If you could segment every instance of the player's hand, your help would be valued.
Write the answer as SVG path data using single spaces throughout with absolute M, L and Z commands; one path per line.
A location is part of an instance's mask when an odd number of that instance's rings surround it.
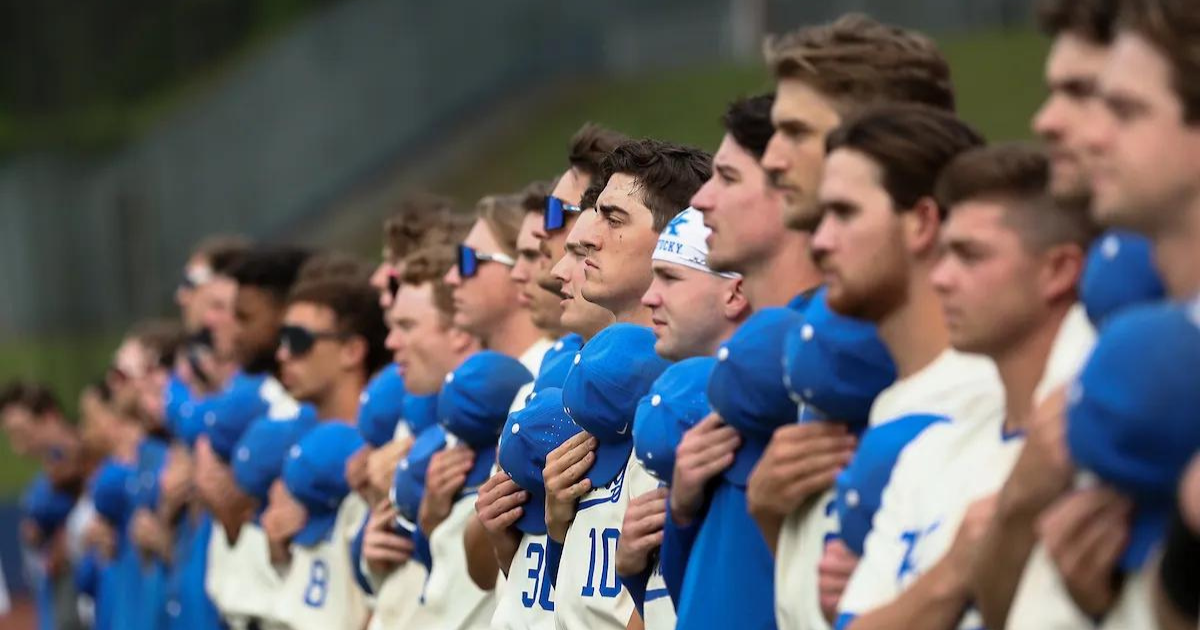
M 811 497 L 832 487 L 838 473 L 851 461 L 856 445 L 855 437 L 848 435 L 846 425 L 826 422 L 784 425 L 774 432 L 762 457 L 752 471 L 747 484 L 748 510 L 759 524 L 770 547 L 774 548 L 783 519 L 802 505 Z
M 944 559 L 948 563 L 949 573 L 956 591 L 969 589 L 971 578 L 975 569 L 978 548 L 988 530 L 995 515 L 998 498 L 997 493 L 976 500 L 969 505 L 959 526 L 954 539 Z
M 543 472 L 546 491 L 546 520 L 548 536 L 558 542 L 564 542 L 567 530 L 575 517 L 577 501 L 592 489 L 590 480 L 583 478 L 595 461 L 595 449 L 598 445 L 598 441 L 584 431 L 571 438 L 549 453 Z
M 671 513 L 674 521 L 681 526 L 687 526 L 696 519 L 703 506 L 705 491 L 710 481 L 733 463 L 734 454 L 740 443 L 740 437 L 735 429 L 724 424 L 719 415 L 712 413 L 685 433 L 676 451 L 676 460 L 670 490 Z
M 632 499 L 626 512 L 617 549 L 616 572 L 622 576 L 632 576 L 640 574 L 648 567 L 651 554 L 661 548 L 666 517 L 666 510 L 669 493 L 668 488 L 659 488 Z
M 426 487 L 418 512 L 418 523 L 424 533 L 428 536 L 448 517 L 453 507 L 455 497 L 462 488 L 474 461 L 475 453 L 462 444 L 444 449 L 434 454 L 430 461 L 426 477 Z
M 156 515 L 146 508 L 139 508 L 135 513 L 131 522 L 131 536 L 135 544 L 146 554 L 153 554 L 165 560 L 169 560 L 171 547 L 171 534 L 162 522 L 158 519 Z
M 364 445 L 352 454 L 346 461 L 344 469 L 344 476 L 351 491 L 367 498 L 366 492 L 369 482 L 367 471 L 367 463 L 370 450 L 370 446 Z M 373 506 L 376 501 L 369 501 Z
M 97 517 L 92 519 L 85 531 L 85 543 L 96 550 L 103 559 L 111 560 L 115 558 L 117 538 L 115 529 L 105 520 Z
M 159 482 L 160 492 L 158 514 L 166 521 L 170 521 L 187 502 L 191 496 L 193 488 L 193 469 L 191 456 L 185 448 L 173 448 L 170 451 L 165 465 L 161 473 Z
M 1093 618 L 1100 618 L 1114 605 L 1117 594 L 1113 578 L 1116 564 L 1128 541 L 1131 503 L 1126 499 L 1109 488 L 1097 487 L 1073 492 L 1061 498 L 1048 508 L 1039 520 L 1038 532 L 1070 595 L 1080 609 Z
M 1179 507 L 1185 523 L 1192 532 L 1200 532 L 1200 453 L 1192 459 L 1181 480 L 1179 492 Z
M 290 541 L 303 527 L 307 520 L 307 513 L 304 507 L 288 491 L 282 480 L 277 479 L 271 486 L 268 504 L 262 515 L 261 524 L 268 541 L 277 546 L 286 548 Z
M 514 533 L 514 525 L 524 512 L 522 506 L 530 499 L 530 494 L 515 483 L 505 471 L 498 471 L 483 484 L 477 496 L 475 507 L 481 524 L 490 537 L 511 537 Z
M 411 559 L 414 548 L 413 542 L 408 538 L 395 534 L 394 525 L 397 514 L 396 509 L 386 501 L 381 501 L 375 506 L 367 523 L 363 541 L 363 557 L 372 573 L 383 576 L 388 574 Z
M 408 453 L 414 440 L 410 437 L 404 439 L 391 441 L 371 453 L 367 460 L 367 475 L 371 490 L 375 495 L 377 501 L 387 497 L 395 476 L 395 472 L 400 462 Z
M 839 539 L 833 539 L 826 543 L 822 557 L 818 565 L 818 574 L 819 600 L 822 613 L 826 620 L 833 624 L 836 618 L 839 602 L 860 559 Z
M 1068 489 L 1074 471 L 1065 444 L 1065 417 L 1066 396 L 1064 387 L 1057 390 L 1037 408 L 1028 426 L 1024 445 L 1012 472 L 1002 490 L 1000 508 L 1008 514 L 1022 513 L 1032 520 Z

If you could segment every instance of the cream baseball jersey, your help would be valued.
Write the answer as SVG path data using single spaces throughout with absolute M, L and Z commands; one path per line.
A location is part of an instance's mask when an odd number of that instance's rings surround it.
M 368 511 L 368 505 L 356 494 L 350 494 L 340 504 L 334 526 L 328 537 L 313 545 L 292 544 L 291 549 L 292 558 L 275 602 L 275 618 L 293 630 L 322 630 L 330 628 L 358 629 L 365 626 L 369 613 L 365 595 L 355 581 L 350 550 L 353 535 Z
M 677 619 L 675 606 L 668 592 L 663 576 L 660 562 L 655 560 L 653 570 L 647 583 L 643 607 L 644 619 L 644 627 L 648 630 L 673 630 L 676 626 Z
M 495 609 L 495 601 L 493 592 L 480 590 L 467 573 L 465 549 L 463 540 L 466 526 L 474 512 L 474 494 L 457 499 L 448 516 L 429 536 L 432 563 L 420 604 L 413 616 L 410 627 L 451 630 L 487 628 Z
M 928 427 L 901 453 L 866 541 L 864 555 L 853 575 L 840 604 L 839 622 L 889 603 L 943 557 L 952 544 L 964 514 L 973 501 L 997 492 L 1009 475 L 1023 444 L 1022 433 L 1006 433 L 1002 390 L 993 369 L 991 377 L 985 368 L 957 367 L 961 392 L 975 391 L 974 400 L 959 399 L 957 406 L 938 405 L 928 398 L 924 410 L 950 418 L 951 422 Z M 1063 320 L 1038 391 L 1046 392 L 1070 378 L 1082 364 L 1094 341 L 1094 332 L 1080 309 L 1075 309 Z M 982 628 L 982 620 L 976 610 L 968 609 L 960 621 L 959 628 Z M 893 402 L 882 397 L 876 404 Z M 962 358 L 974 362 L 978 357 Z
M 504 592 L 498 596 L 497 608 L 491 623 L 492 630 L 554 630 L 555 594 L 546 557 L 546 536 L 525 533 L 522 538 L 509 570 Z
M 214 525 L 208 548 L 208 567 L 206 577 L 206 591 L 226 622 L 233 628 L 244 628 L 252 621 L 269 622 L 275 619 L 275 601 L 282 579 L 270 562 L 268 542 L 265 533 L 257 524 L 247 523 L 241 528 L 237 541 L 231 545 L 222 526 Z
M 578 503 L 576 517 L 569 529 L 564 542 L 556 584 L 555 605 L 555 626 L 562 630 L 625 629 L 634 611 L 634 600 L 616 577 L 616 552 L 624 516 L 631 497 L 650 491 L 658 487 L 658 481 L 652 477 L 631 457 L 622 472 L 610 483 L 583 496 Z
M 979 418 L 1000 417 L 1003 409 L 1003 392 L 994 365 L 987 359 L 947 350 L 937 359 L 921 371 L 895 383 L 880 393 L 871 409 L 869 425 L 877 426 L 891 420 L 916 413 L 942 415 L 955 420 Z M 834 493 L 830 490 L 786 519 L 778 541 L 776 572 L 776 617 L 780 628 L 829 628 L 818 605 L 817 568 L 827 539 L 839 530 L 833 507 Z

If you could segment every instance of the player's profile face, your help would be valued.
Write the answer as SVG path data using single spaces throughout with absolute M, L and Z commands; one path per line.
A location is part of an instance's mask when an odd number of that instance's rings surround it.
M 273 356 L 277 348 L 281 315 L 281 309 L 272 296 L 264 290 L 253 286 L 238 286 L 234 303 L 235 325 L 234 344 L 238 360 L 243 365 L 253 364 L 264 358 Z
M 908 284 L 909 262 L 905 249 L 902 220 L 894 208 L 890 196 L 883 187 L 881 170 L 870 158 L 854 150 L 838 149 L 829 156 L 819 190 L 819 201 L 823 217 L 813 237 L 812 246 L 815 260 L 822 271 L 830 307 L 842 314 L 877 322 L 893 310 L 904 297 Z
M 952 346 L 960 351 L 996 356 L 1017 340 L 1022 340 L 1029 329 L 1036 326 L 1042 316 L 1043 301 L 1040 297 L 1041 257 L 1023 244 L 1018 232 L 1005 221 L 1005 202 L 974 200 L 960 204 L 952 210 L 940 233 L 942 253 L 930 276 L 939 297 Z
M 518 287 L 508 278 L 512 267 L 498 262 L 489 261 L 479 263 L 473 276 L 465 278 L 458 273 L 457 266 L 447 273 L 445 280 L 447 284 L 453 287 L 453 299 L 455 311 L 454 324 L 459 327 L 478 336 L 485 337 L 496 325 L 518 308 Z M 505 254 L 499 242 L 485 221 L 477 219 L 462 244 L 480 253 L 488 255 Z
M 1151 234 L 1172 230 L 1179 215 L 1178 208 L 1195 199 L 1200 192 L 1200 126 L 1185 123 L 1183 105 L 1173 88 L 1173 77 L 1167 61 L 1154 45 L 1127 31 L 1118 36 L 1101 79 L 1101 93 L 1105 112 L 1089 134 L 1089 145 L 1093 158 L 1092 180 L 1096 220 L 1106 225 L 1132 228 Z
M 656 338 L 655 352 L 660 356 L 675 361 L 696 356 L 706 356 L 714 354 L 728 326 L 724 313 L 726 299 L 736 281 L 681 265 L 663 261 L 653 261 L 654 278 L 641 303 L 651 310 L 652 327 Z
M 593 211 L 585 211 L 575 223 L 567 237 L 565 254 L 552 266 L 551 273 L 558 283 L 563 311 L 561 319 L 562 330 L 590 337 L 614 320 L 613 314 L 602 307 L 588 301 L 582 296 L 581 291 L 584 281 L 584 262 L 587 252 L 579 240 L 581 234 L 590 229 L 590 224 L 598 219 L 598 214 Z
M 529 315 L 535 326 L 545 331 L 556 331 L 559 326 L 562 310 L 560 296 L 541 287 L 537 281 L 539 277 L 549 273 L 550 259 L 546 254 L 541 241 L 535 235 L 535 230 L 544 220 L 541 212 L 527 212 L 523 220 L 518 234 L 516 263 L 510 273 L 510 277 L 518 289 L 518 304 L 529 311 Z
M 237 329 L 234 313 L 234 304 L 237 293 L 237 283 L 230 278 L 223 276 L 216 276 L 196 290 L 195 299 L 201 308 L 201 324 L 211 332 L 214 351 L 219 359 L 228 360 L 235 356 L 235 340 Z
M 805 82 L 794 79 L 783 79 L 776 85 L 776 95 L 771 114 L 775 130 L 762 159 L 762 164 L 769 174 L 771 182 L 784 196 L 786 225 L 793 229 L 812 230 L 821 218 L 816 196 L 825 157 L 825 136 L 840 123 L 840 117 L 831 102 Z
M 335 331 L 336 319 L 332 310 L 326 306 L 303 302 L 290 305 L 284 315 L 284 329 L 301 329 L 314 336 L 310 347 L 304 350 L 289 348 L 287 343 L 281 344 L 277 356 L 280 366 L 280 381 L 291 395 L 299 401 L 317 403 L 330 391 L 340 375 L 343 365 L 342 353 L 343 341 L 331 336 Z
M 1045 68 L 1045 82 L 1049 95 L 1033 118 L 1032 128 L 1046 145 L 1051 163 L 1051 192 L 1056 198 L 1073 201 L 1087 198 L 1090 194 L 1090 179 L 1088 173 L 1085 139 L 1087 130 L 1094 121 L 1099 106 L 1098 93 L 1100 76 L 1107 61 L 1109 50 L 1107 46 L 1095 44 L 1069 31 L 1056 37 L 1048 56 Z
M 443 316 L 434 305 L 432 283 L 425 283 L 417 286 L 406 284 L 398 291 L 389 316 L 390 332 L 385 345 L 392 351 L 408 392 L 415 395 L 429 395 L 438 392 L 449 369 L 446 365 L 447 348 L 451 347 L 450 328 L 443 320 Z
M 644 204 L 640 185 L 633 176 L 618 172 L 611 177 L 597 201 L 597 208 L 589 213 L 595 217 L 580 234 L 580 242 L 587 250 L 584 266 L 585 280 L 581 291 L 584 298 L 613 312 L 620 312 L 635 308 L 651 281 L 651 257 L 657 244 L 658 234 L 654 229 L 652 211 Z
M 783 245 L 784 192 L 768 184 L 766 172 L 756 158 L 727 133 L 713 158 L 713 174 L 692 198 L 691 205 L 703 214 L 705 225 L 712 231 L 707 240 L 709 266 L 715 270 L 744 272 L 756 262 L 769 258 Z

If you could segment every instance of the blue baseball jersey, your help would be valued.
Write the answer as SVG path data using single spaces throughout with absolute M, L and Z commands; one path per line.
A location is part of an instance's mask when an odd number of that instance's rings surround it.
M 774 561 L 760 531 L 748 512 L 745 490 L 722 480 L 713 493 L 708 509 L 699 521 L 686 529 L 677 527 L 669 518 L 664 533 L 663 569 L 671 586 L 670 575 L 674 569 L 668 564 L 678 557 L 685 562 L 677 600 L 677 628 L 731 627 L 759 629 L 775 627 L 774 598 Z M 693 534 L 686 530 L 694 529 L 694 542 L 688 547 L 689 539 Z

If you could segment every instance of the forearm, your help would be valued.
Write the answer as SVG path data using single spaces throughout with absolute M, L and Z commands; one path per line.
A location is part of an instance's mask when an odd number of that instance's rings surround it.
M 521 533 L 510 530 L 498 534 L 488 533 L 488 538 L 495 556 L 496 562 L 507 579 L 513 561 L 517 554 L 521 543 Z
M 464 537 L 464 543 L 466 554 L 467 569 L 473 583 L 482 590 L 487 591 L 494 589 L 499 568 L 495 551 L 485 529 L 477 516 L 472 515 L 465 530 Z
M 1153 577 L 1154 605 L 1158 619 L 1163 628 L 1170 630 L 1177 628 L 1195 628 L 1200 612 L 1200 567 L 1196 561 L 1200 550 L 1200 537 L 1188 528 L 1180 514 L 1176 511 L 1158 563 L 1150 570 Z
M 970 602 L 965 580 L 955 577 L 947 563 L 943 561 L 936 565 L 890 603 L 859 616 L 846 626 L 850 630 L 910 630 L 914 628 L 925 630 L 954 630 Z
M 1035 515 L 1009 508 L 1002 503 L 997 515 L 977 550 L 978 557 L 972 577 L 971 589 L 975 604 L 984 620 L 985 628 L 1004 628 L 1025 568 L 1037 540 L 1035 529 Z
M 762 512 L 753 512 L 751 514 L 759 529 L 773 558 L 776 556 L 778 542 L 784 519 L 785 518 L 774 513 Z

